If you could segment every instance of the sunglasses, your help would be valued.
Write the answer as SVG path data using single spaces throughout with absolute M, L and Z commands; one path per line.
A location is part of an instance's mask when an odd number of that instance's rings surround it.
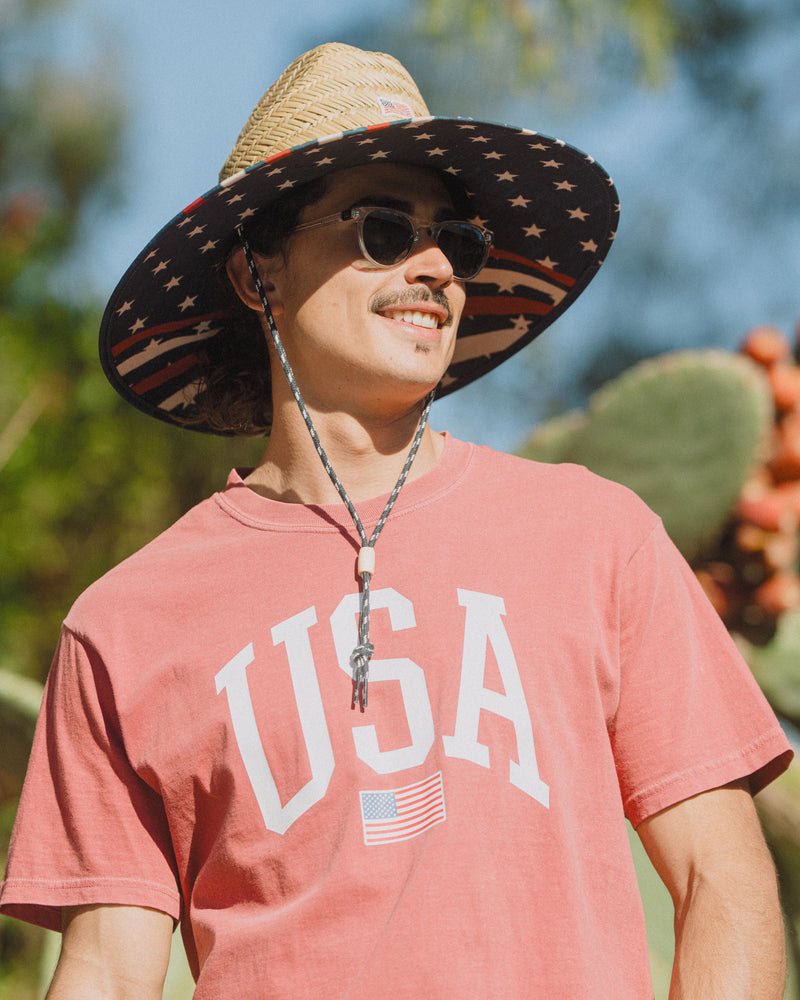
M 359 249 L 366 260 L 379 267 L 390 267 L 406 261 L 422 233 L 429 234 L 451 265 L 454 278 L 465 281 L 474 278 L 485 265 L 493 239 L 492 231 L 466 221 L 450 220 L 432 223 L 424 222 L 397 210 L 387 208 L 358 207 L 296 226 L 291 232 L 305 231 L 343 221 L 356 221 Z

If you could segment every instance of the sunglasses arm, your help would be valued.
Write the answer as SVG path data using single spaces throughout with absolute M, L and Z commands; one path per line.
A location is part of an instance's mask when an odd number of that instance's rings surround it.
M 341 212 L 330 215 L 314 221 L 303 223 L 292 228 L 292 233 L 305 231 L 332 224 L 337 222 L 346 221 L 353 217 L 351 208 Z

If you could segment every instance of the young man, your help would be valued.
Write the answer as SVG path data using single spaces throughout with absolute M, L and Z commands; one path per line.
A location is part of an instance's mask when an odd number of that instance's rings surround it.
M 220 185 L 172 221 L 137 259 L 109 303 L 100 338 L 105 371 L 124 396 L 159 419 L 219 432 L 270 432 L 263 460 L 88 590 L 65 620 L 21 805 L 2 896 L 3 911 L 65 932 L 50 998 L 158 998 L 161 994 L 173 925 L 179 920 L 200 998 L 600 998 L 636 1000 L 652 995 L 642 917 L 624 819 L 633 822 L 676 904 L 673 997 L 776 999 L 782 996 L 783 937 L 775 877 L 750 797 L 789 764 L 789 745 L 731 642 L 653 514 L 626 490 L 574 467 L 542 467 L 436 434 L 426 421 L 431 394 L 459 389 L 534 338 L 585 286 L 609 249 L 616 221 L 615 191 L 596 163 L 562 143 L 507 127 L 430 117 L 408 74 L 390 57 L 332 44 L 305 55 L 268 91 L 239 138 Z

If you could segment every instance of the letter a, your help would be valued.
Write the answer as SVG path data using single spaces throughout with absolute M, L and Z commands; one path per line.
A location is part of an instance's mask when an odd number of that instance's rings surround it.
M 479 713 L 484 709 L 511 721 L 516 734 L 518 763 L 511 760 L 509 766 L 509 781 L 546 807 L 549 807 L 549 789 L 539 776 L 530 717 L 515 657 L 502 619 L 505 614 L 504 601 L 499 597 L 458 589 L 459 604 L 466 609 L 465 633 L 460 687 L 455 732 L 454 736 L 443 736 L 444 749 L 448 756 L 469 760 L 486 768 L 490 767 L 489 747 L 478 742 Z M 488 642 L 492 645 L 506 694 L 485 688 L 484 683 Z

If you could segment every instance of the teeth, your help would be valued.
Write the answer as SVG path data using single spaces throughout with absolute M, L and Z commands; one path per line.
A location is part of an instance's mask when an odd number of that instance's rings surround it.
M 426 312 L 408 310 L 404 311 L 397 311 L 390 313 L 390 317 L 394 320 L 403 322 L 418 326 L 432 329 L 438 326 L 438 319 L 434 314 Z

